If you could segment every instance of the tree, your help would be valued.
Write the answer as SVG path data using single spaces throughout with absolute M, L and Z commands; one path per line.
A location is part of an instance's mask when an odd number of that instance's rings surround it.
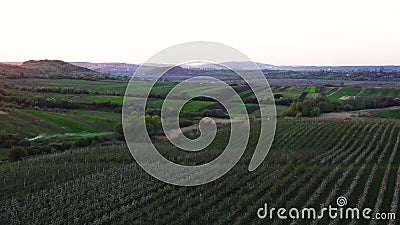
M 329 100 L 326 94 L 327 93 L 320 93 L 317 97 L 316 99 L 317 103 L 324 102 L 329 102 Z
M 279 99 L 285 97 L 281 94 L 274 94 L 274 99 Z
M 334 105 L 332 103 L 328 102 L 320 102 L 319 104 L 318 102 L 318 107 L 319 107 L 321 112 L 323 113 L 332 112 L 334 109 Z
M 296 118 L 299 119 L 303 118 L 302 117 L 302 113 L 300 112 L 296 114 Z
M 122 123 L 117 123 L 114 127 L 114 129 L 115 135 L 118 140 L 122 140 L 124 139 L 123 128 Z
M 150 116 L 151 115 L 146 115 L 145 117 L 146 127 L 150 135 L 154 133 L 155 131 L 159 131 L 162 128 L 161 119 L 158 115 Z
M 27 156 L 28 152 L 27 151 L 24 147 L 18 146 L 14 147 L 12 147 L 8 154 L 8 158 L 12 161 L 17 161 L 21 159 L 26 156 Z
M 400 106 L 400 99 L 399 98 L 395 98 L 394 100 L 394 104 L 398 106 Z
M 313 107 L 310 112 L 310 116 L 315 117 L 321 116 L 320 115 L 320 108 L 318 107 Z

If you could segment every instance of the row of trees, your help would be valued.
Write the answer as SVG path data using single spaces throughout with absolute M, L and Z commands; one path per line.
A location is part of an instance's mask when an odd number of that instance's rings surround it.
M 36 107 L 45 108 L 58 108 L 67 109 L 90 108 L 101 108 L 114 109 L 122 107 L 120 104 L 114 103 L 110 101 L 103 102 L 81 103 L 71 101 L 63 100 L 57 100 L 53 98 L 48 98 L 41 96 L 30 97 L 24 96 L 4 96 L 0 94 L 0 107 L 13 108 L 32 108 Z
M 8 155 L 8 159 L 12 161 L 17 161 L 27 156 L 37 155 L 47 153 L 51 153 L 64 151 L 69 149 L 96 145 L 108 141 L 112 140 L 108 137 L 88 137 L 84 138 L 81 138 L 74 141 L 62 141 L 56 142 L 58 141 L 44 142 L 31 142 L 26 139 L 21 139 L 17 142 L 9 140 L 4 143 L 13 143 L 13 145 L 3 144 L 1 146 L 6 148 L 10 148 Z
M 61 88 L 63 87 L 29 87 L 23 86 L 18 88 L 20 89 L 18 90 L 24 91 L 37 92 L 52 93 L 71 94 L 84 94 L 103 95 L 109 95 L 122 96 L 123 94 L 116 91 L 108 91 L 110 90 L 101 91 L 89 89 L 75 88 L 67 87 Z
M 354 99 L 350 100 L 342 101 L 333 101 L 329 100 L 325 93 L 321 93 L 315 100 L 307 100 L 303 101 L 297 100 L 293 100 L 290 104 L 289 109 L 282 112 L 282 116 L 299 117 L 305 116 L 316 117 L 323 113 L 343 111 L 362 110 L 364 109 L 381 108 L 393 106 L 400 106 L 400 99 L 392 97 L 378 97 L 374 98 L 370 97 L 358 97 Z
M 143 120 L 144 119 L 148 134 L 151 135 L 155 133 L 160 131 L 162 127 L 161 117 L 157 115 L 147 115 L 143 118 L 136 115 L 132 115 L 125 121 L 127 125 L 125 127 L 127 131 L 133 133 L 139 130 L 139 125 Z M 114 128 L 115 135 L 117 139 L 122 140 L 124 140 L 124 132 L 122 123 L 118 123 Z

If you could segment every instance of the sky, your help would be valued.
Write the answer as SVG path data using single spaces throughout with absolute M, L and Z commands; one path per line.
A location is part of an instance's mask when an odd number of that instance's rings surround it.
M 0 2 L 0 19 L 1 23 L 0 44 L 0 62 L 19 62 L 34 59 L 58 59 L 70 62 L 115 62 L 138 63 L 144 62 L 157 52 L 176 44 L 194 41 L 212 41 L 232 46 L 248 56 L 253 61 L 278 65 L 400 65 L 400 0 L 336 0 L 327 1 L 321 0 L 227 1 L 208 0 L 198 1 L 153 1 L 115 0 L 111 1 L 69 0 L 5 0 Z

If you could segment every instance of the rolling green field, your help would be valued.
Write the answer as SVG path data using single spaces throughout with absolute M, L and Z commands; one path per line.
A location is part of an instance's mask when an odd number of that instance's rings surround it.
M 14 105 L 7 102 L 1 107 L 9 113 L 0 116 L 0 134 L 14 134 L 24 138 L 30 138 L 40 135 L 70 134 L 87 133 L 102 134 L 106 132 L 111 133 L 114 129 L 115 125 L 121 121 L 121 107 L 124 100 L 124 91 L 129 82 L 120 80 L 93 80 L 71 79 L 51 79 L 26 78 L 22 79 L 8 79 L 7 97 L 14 101 Z M 385 96 L 392 96 L 399 97 L 399 88 L 381 88 L 357 87 L 349 86 L 345 87 L 301 86 L 286 86 L 272 87 L 273 94 L 283 94 L 283 100 L 295 101 L 306 91 L 315 97 L 307 100 L 312 100 L 322 91 L 328 95 L 329 100 L 340 102 L 339 98 L 343 96 L 364 96 L 374 98 Z M 154 87 L 148 100 L 147 107 L 156 111 L 162 108 L 163 99 L 177 84 L 176 82 L 160 81 Z M 181 94 L 184 98 L 199 93 L 211 93 L 219 95 L 226 94 L 220 85 L 209 83 L 193 83 L 190 89 L 182 91 L 173 97 L 179 99 Z M 254 101 L 255 97 L 251 90 L 244 86 L 232 86 L 245 101 L 245 106 L 250 112 L 250 118 L 260 117 L 260 112 L 255 107 Z M 198 113 L 206 109 L 217 109 L 216 102 L 210 101 L 192 100 L 183 107 L 182 113 L 188 115 Z M 134 86 L 140 94 L 144 88 L 144 81 L 136 80 Z M 282 111 L 287 110 L 291 101 L 277 107 L 277 115 L 281 115 Z M 140 103 L 145 98 L 138 96 L 136 97 L 126 97 L 125 100 Z M 380 117 L 396 117 L 396 115 L 387 115 L 382 112 Z M 176 104 L 181 101 L 170 99 L 169 103 Z M 47 108 L 48 102 L 54 105 Z M 34 104 L 38 102 L 43 102 L 38 106 Z M 234 109 L 235 113 L 239 113 L 239 109 Z
M 274 142 L 265 162 L 256 171 L 248 172 L 248 165 L 258 140 L 260 112 L 249 87 L 236 84 L 232 86 L 244 100 L 252 122 L 250 138 L 245 154 L 236 166 L 220 179 L 205 185 L 194 187 L 178 187 L 161 182 L 147 174 L 133 159 L 120 134 L 121 113 L 125 90 L 128 82 L 120 80 L 46 79 L 25 78 L 9 80 L 0 97 L 0 136 L 3 144 L 0 148 L 0 161 L 9 160 L 0 164 L 0 224 L 276 224 L 347 224 L 351 221 L 332 221 L 325 219 L 314 221 L 273 220 L 257 218 L 257 209 L 267 203 L 272 207 L 317 207 L 335 205 L 338 196 L 347 196 L 349 207 L 370 207 L 376 212 L 389 212 L 399 205 L 400 179 L 400 121 L 400 110 L 381 110 L 376 112 L 378 118 L 360 118 L 344 121 L 337 119 L 311 118 L 299 111 L 307 107 L 312 110 L 324 107 L 339 114 L 341 110 L 355 110 L 349 101 L 339 100 L 342 96 L 364 96 L 376 100 L 383 96 L 399 97 L 399 88 L 378 88 L 351 86 L 330 87 L 317 85 L 272 87 L 273 93 L 284 95 L 276 107 L 277 115 L 289 109 L 290 104 L 295 111 L 292 121 L 282 116 L 278 120 Z M 160 153 L 168 159 L 179 164 L 190 165 L 210 162 L 221 154 L 230 136 L 229 125 L 220 125 L 215 141 L 204 150 L 190 153 L 182 151 L 163 139 L 162 134 L 151 137 Z M 164 100 L 165 96 L 176 86 L 176 82 L 161 81 L 156 84 L 147 103 L 146 115 L 156 118 L 165 100 L 175 106 L 185 98 L 201 93 L 222 95 L 227 94 L 219 85 L 208 83 L 193 83 L 190 89 L 178 92 L 172 99 Z M 221 120 L 227 116 L 213 100 L 197 98 L 186 103 L 180 112 L 187 127 L 196 124 L 207 112 L 222 113 Z M 8 154 L 14 146 L 22 146 L 27 152 L 20 161 L 14 162 Z M 145 95 L 125 98 L 133 107 L 144 102 Z M 136 80 L 135 91 L 144 94 L 144 81 Z M 314 99 L 324 92 L 328 97 L 320 102 Z M 308 93 L 314 97 L 299 101 L 300 95 Z M 242 114 L 242 108 L 233 108 L 233 113 Z M 362 219 L 358 224 L 371 224 Z M 187 174 L 174 174 L 185 178 Z M 386 220 L 376 224 L 387 224 Z
M 252 130 L 248 147 L 244 155 L 237 165 L 219 180 L 198 187 L 178 187 L 161 182 L 150 176 L 137 165 L 126 146 L 99 147 L 69 151 L 46 156 L 38 156 L 21 162 L 0 164 L 0 224 L 44 224 L 48 223 L 99 224 L 267 224 L 311 223 L 310 219 L 302 221 L 270 219 L 259 219 L 256 211 L 266 203 L 271 207 L 314 207 L 318 210 L 321 206 L 336 205 L 336 198 L 346 195 L 349 207 L 370 208 L 380 212 L 391 212 L 391 206 L 399 204 L 399 199 L 395 197 L 400 189 L 400 123 L 394 122 L 368 121 L 321 121 L 279 121 L 272 148 L 265 162 L 253 172 L 246 170 L 258 137 L 257 129 Z M 229 129 L 221 129 L 217 135 L 217 141 L 201 152 L 184 153 L 170 144 L 162 141 L 156 142 L 157 149 L 166 157 L 181 164 L 197 162 L 208 162 L 219 155 L 229 136 Z M 332 221 L 326 218 L 317 220 L 318 224 L 328 224 Z M 349 224 L 349 220 L 336 220 L 337 224 Z M 389 220 L 381 220 L 377 224 L 387 224 Z M 360 220 L 359 224 L 368 224 L 370 221 Z
M 84 131 L 96 133 L 94 132 L 100 132 L 101 130 L 97 128 L 90 126 L 72 119 L 46 112 L 37 111 L 29 110 L 19 110 L 16 112 L 21 112 L 26 115 L 34 119 L 37 119 L 45 121 L 53 124 L 60 127 L 61 128 L 67 133 L 78 133 Z
M 114 126 L 121 121 L 121 114 L 112 112 L 88 110 L 58 110 L 44 111 L 24 109 L 15 109 L 7 112 L 8 114 L 4 115 L 0 115 L 0 134 L 10 134 L 17 135 L 21 138 L 31 140 L 32 144 L 37 140 L 43 141 L 46 140 L 53 142 L 72 140 L 77 140 L 81 138 L 106 136 L 113 137 Z M 8 159 L 7 158 L 6 150 L 2 149 L 0 155 L 0 160 Z
M 367 224 L 371 225 L 398 224 L 400 220 L 332 220 L 327 217 L 308 220 L 258 218 L 257 212 L 267 204 L 269 208 L 315 208 L 318 214 L 320 208 L 330 206 L 337 207 L 337 197 L 346 197 L 348 208 L 371 208 L 373 212 L 387 212 L 400 214 L 400 92 L 398 67 L 367 67 L 371 69 L 338 70 L 334 67 L 309 71 L 263 69 L 263 73 L 271 82 L 274 96 L 257 99 L 248 85 L 230 70 L 173 68 L 148 91 L 151 73 L 164 69 L 157 67 L 128 81 L 130 77 L 104 74 L 57 60 L 32 60 L 19 66 L 0 63 L 0 225 L 71 224 L 92 224 L 185 225 L 194 224 L 231 225 L 251 224 L 294 225 L 301 224 L 322 225 Z M 225 149 L 230 138 L 235 144 L 244 143 L 246 148 L 237 164 L 220 178 L 207 184 L 191 187 L 176 186 L 157 180 L 140 167 L 129 151 L 141 152 L 143 141 L 139 136 L 144 133 L 149 135 L 159 154 L 174 163 L 186 166 L 208 164 L 228 151 L 235 153 L 235 149 Z M 171 121 L 160 116 L 162 104 L 169 103 L 173 109 L 185 101 L 178 121 L 185 136 L 190 139 L 211 135 L 208 129 L 199 129 L 199 121 L 205 117 L 212 117 L 217 124 L 218 131 L 210 144 L 199 151 L 183 151 L 165 137 L 170 131 L 170 139 L 180 134 L 175 129 L 164 131 L 162 125 Z M 264 119 L 277 122 L 272 145 L 264 161 L 257 169 L 249 172 L 249 164 L 257 146 L 266 150 L 265 136 L 260 137 L 261 123 L 260 103 L 267 107 Z M 179 81 L 198 75 L 226 79 L 227 83 L 243 101 L 244 107 L 232 107 L 232 116 L 210 96 L 234 100 L 237 96 L 215 81 L 187 80 L 181 86 Z M 232 135 L 232 123 L 241 123 L 227 119 L 246 113 L 250 118 L 250 133 L 247 141 Z M 153 162 L 150 158 L 145 160 L 158 172 L 182 180 L 209 176 L 212 171 L 188 173 L 163 170 L 162 162 Z M 114 74 L 122 74 L 132 69 L 120 65 L 80 64 L 94 66 Z M 126 144 L 124 130 L 134 130 L 128 137 L 140 138 L 130 151 Z M 256 79 L 253 84 L 257 91 L 270 91 Z M 137 115 L 147 102 L 144 117 Z M 122 115 L 123 105 L 132 113 Z M 252 76 L 255 71 L 243 70 L 244 74 Z M 137 124 L 146 125 L 139 130 Z M 122 125 L 123 115 L 126 123 Z
M 104 125 L 106 129 L 107 128 L 112 129 L 113 124 L 121 118 L 119 114 L 110 112 L 84 111 L 86 110 L 73 110 L 57 112 L 52 112 L 29 110 L 14 110 L 19 114 L 26 116 L 35 121 L 42 121 L 51 125 L 58 127 L 64 131 L 69 133 L 88 132 L 104 132 L 104 129 L 98 128 L 93 124 L 89 124 L 92 122 L 100 125 Z

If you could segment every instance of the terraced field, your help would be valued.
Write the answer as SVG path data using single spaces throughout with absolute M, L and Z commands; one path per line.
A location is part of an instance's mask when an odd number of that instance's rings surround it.
M 384 96 L 389 96 L 400 97 L 400 88 L 386 88 L 380 87 L 382 88 L 365 88 L 360 95 L 361 96 L 377 97 Z
M 258 219 L 256 211 L 266 203 L 271 207 L 319 207 L 331 204 L 336 206 L 336 197 L 347 196 L 349 207 L 368 207 L 377 212 L 398 212 L 400 184 L 400 123 L 364 120 L 355 122 L 327 121 L 279 121 L 275 140 L 266 161 L 256 170 L 252 172 L 247 171 L 248 164 L 257 140 L 257 129 L 253 130 L 248 147 L 244 156 L 234 168 L 222 178 L 209 184 L 196 187 L 179 187 L 165 184 L 149 176 L 136 164 L 125 146 L 114 146 L 75 150 L 48 156 L 42 156 L 15 163 L 0 164 L 0 224 L 44 224 L 48 223 L 97 224 L 283 224 L 348 224 L 356 221 L 322 219 L 314 221 Z M 223 129 L 217 133 L 218 142 L 214 143 L 204 151 L 186 154 L 164 142 L 157 143 L 160 152 L 171 160 L 181 163 L 207 162 L 219 155 L 229 136 L 229 130 Z M 358 224 L 387 224 L 388 221 L 362 221 Z
M 344 87 L 339 90 L 332 95 L 330 97 L 334 99 L 338 99 L 344 96 L 355 96 L 359 94 L 362 89 L 361 87 L 351 86 L 347 87 Z
M 122 94 L 125 92 L 128 82 L 123 81 L 107 80 L 97 81 L 74 79 L 52 79 L 50 82 L 49 79 L 40 79 L 32 78 L 30 79 L 24 79 L 10 80 L 11 85 L 22 87 L 46 87 L 74 88 L 88 90 L 97 91 L 101 93 L 105 93 L 108 91 L 113 94 L 116 92 Z
M 298 98 L 302 93 L 306 91 L 307 87 L 308 86 L 284 86 L 286 87 L 273 88 L 274 95 L 275 94 L 281 94 L 285 97 L 287 97 Z

